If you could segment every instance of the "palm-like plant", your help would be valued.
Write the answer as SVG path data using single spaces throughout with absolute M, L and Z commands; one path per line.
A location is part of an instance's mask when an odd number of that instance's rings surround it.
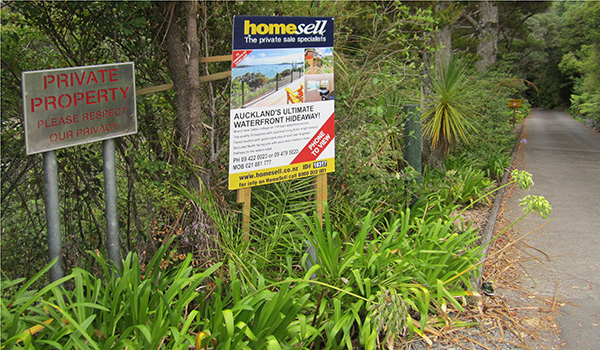
M 446 64 L 439 64 L 431 72 L 430 77 L 433 94 L 425 105 L 422 115 L 423 129 L 425 136 L 431 139 L 432 147 L 439 150 L 445 155 L 458 140 L 468 142 L 470 133 L 477 131 L 472 120 L 476 113 L 469 103 L 469 79 L 466 65 L 452 56 Z

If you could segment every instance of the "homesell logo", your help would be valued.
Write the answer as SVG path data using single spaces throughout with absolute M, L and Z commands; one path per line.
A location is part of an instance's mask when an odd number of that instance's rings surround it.
M 315 23 L 311 23 L 307 24 L 303 23 L 296 25 L 293 23 L 273 23 L 269 24 L 263 23 L 252 23 L 251 20 L 244 20 L 244 35 L 253 34 L 251 35 L 261 34 L 259 35 L 287 34 L 291 35 L 294 34 L 298 35 L 307 34 L 315 34 L 324 35 L 326 31 L 327 20 L 316 20 Z
M 298 47 L 298 44 L 306 44 L 313 47 L 333 47 L 333 17 L 275 17 L 253 16 L 236 16 L 234 19 L 234 28 L 233 49 L 237 50 Z

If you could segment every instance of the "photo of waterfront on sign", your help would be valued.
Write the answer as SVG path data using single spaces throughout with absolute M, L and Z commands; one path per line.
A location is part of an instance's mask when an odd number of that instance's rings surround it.
M 254 107 L 273 105 L 286 104 L 286 90 L 296 91 L 302 87 L 304 72 L 304 49 L 271 49 L 269 50 L 254 50 L 232 69 L 231 108 Z

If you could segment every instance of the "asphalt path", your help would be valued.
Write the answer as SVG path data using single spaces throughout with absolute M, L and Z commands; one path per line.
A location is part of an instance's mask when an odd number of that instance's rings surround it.
M 556 317 L 564 349 L 582 350 L 589 349 L 600 349 L 600 134 L 585 127 L 564 113 L 556 111 L 534 110 L 526 120 L 521 148 L 515 161 L 515 167 L 532 173 L 535 185 L 528 191 L 517 190 L 506 203 L 508 217 L 514 219 L 521 215 L 522 209 L 518 201 L 526 195 L 544 196 L 554 208 L 546 221 L 538 215 L 530 215 L 516 225 L 516 229 L 523 235 L 527 235 L 524 239 L 530 259 L 522 263 L 526 273 L 520 277 L 519 283 L 525 291 L 552 299 L 556 296 L 562 306 Z

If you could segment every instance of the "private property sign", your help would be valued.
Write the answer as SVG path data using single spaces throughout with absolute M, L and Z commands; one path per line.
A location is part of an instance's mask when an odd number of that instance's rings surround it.
M 234 21 L 232 63 L 232 104 L 230 112 L 229 190 L 238 189 L 327 173 L 335 171 L 334 141 L 335 137 L 333 56 L 333 17 L 277 17 L 235 16 Z
M 132 63 L 123 63 L 26 72 L 22 73 L 26 144 L 27 155 L 125 135 L 137 133 L 134 68 Z

